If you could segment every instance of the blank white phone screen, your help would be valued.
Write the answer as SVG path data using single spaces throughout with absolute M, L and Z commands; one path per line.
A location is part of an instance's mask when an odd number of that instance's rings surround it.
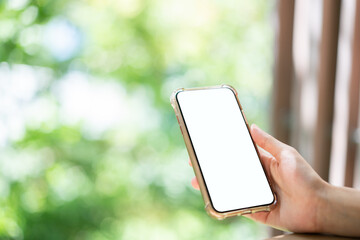
M 183 118 L 198 160 L 213 207 L 219 212 L 223 212 L 252 207 L 270 204 L 273 202 L 273 195 L 248 130 L 237 101 L 232 90 L 226 87 L 210 89 L 185 91 L 177 93 L 177 98 Z

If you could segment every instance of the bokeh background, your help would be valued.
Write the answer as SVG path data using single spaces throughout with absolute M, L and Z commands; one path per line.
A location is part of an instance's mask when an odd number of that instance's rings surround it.
M 180 0 L 0 0 L 0 239 L 167 239 L 261 239 L 280 233 L 240 216 L 219 222 L 207 216 L 200 193 L 192 188 L 190 182 L 193 174 L 179 127 L 169 101 L 170 94 L 177 88 L 229 84 L 236 88 L 249 123 L 255 123 L 282 141 L 295 147 L 324 179 L 334 185 L 360 188 L 360 1 L 354 0 Z
M 194 173 L 188 164 L 188 157 L 175 116 L 168 100 L 172 91 L 180 87 L 192 87 L 224 84 L 232 84 L 237 90 L 249 122 L 255 122 L 265 129 L 269 129 L 269 109 L 273 74 L 275 1 L 193 0 L 1 0 L 0 5 L 0 239 L 238 239 L 260 239 L 268 235 L 264 227 L 245 218 L 235 218 L 222 221 L 213 220 L 205 213 L 201 194 L 189 185 Z

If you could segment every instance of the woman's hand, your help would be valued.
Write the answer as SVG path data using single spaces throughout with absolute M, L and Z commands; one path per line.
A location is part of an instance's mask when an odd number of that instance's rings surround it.
M 278 198 L 278 202 L 273 210 L 269 212 L 259 212 L 247 216 L 253 219 L 278 228 L 298 232 L 321 232 L 321 227 L 318 221 L 322 221 L 318 210 L 323 204 L 323 196 L 328 186 L 302 157 L 295 149 L 279 141 L 263 131 L 254 124 L 251 128 L 251 133 L 256 144 L 260 147 L 260 158 L 272 183 L 275 192 Z
M 322 196 L 327 188 L 328 184 L 319 177 L 319 176 L 295 149 L 277 140 L 253 124 L 251 127 L 251 133 L 255 143 L 262 149 L 259 149 L 261 160 L 276 193 L 278 202 L 273 210 L 269 212 L 259 212 L 252 214 L 244 215 L 259 222 L 281 229 L 297 232 L 321 232 L 319 221 L 320 217 L 318 210 L 322 202 Z M 199 189 L 199 185 L 195 177 L 192 181 L 192 185 L 195 189 Z
M 257 125 L 251 125 L 251 133 L 255 143 L 259 146 L 260 158 L 267 174 L 270 179 L 278 201 L 273 210 L 269 212 L 260 212 L 244 215 L 254 220 L 283 230 L 287 230 L 295 232 L 309 232 L 326 233 L 347 236 L 360 236 L 360 191 L 355 189 L 333 186 L 322 180 L 319 176 L 295 149 L 279 141 L 256 126 Z M 199 185 L 196 179 L 192 179 L 192 184 L 195 189 L 199 189 Z

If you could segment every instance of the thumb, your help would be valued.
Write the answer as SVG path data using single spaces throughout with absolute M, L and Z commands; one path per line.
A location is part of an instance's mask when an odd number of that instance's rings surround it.
M 276 158 L 278 159 L 280 153 L 283 149 L 287 147 L 287 145 L 281 142 L 267 133 L 262 130 L 257 126 L 254 124 L 252 124 L 251 129 L 251 134 L 256 144 L 268 152 Z

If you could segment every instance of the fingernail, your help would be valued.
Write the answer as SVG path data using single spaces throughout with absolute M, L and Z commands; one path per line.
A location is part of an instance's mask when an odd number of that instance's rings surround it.
M 256 124 L 252 124 L 251 127 L 251 129 L 255 130 L 259 130 L 259 128 Z

